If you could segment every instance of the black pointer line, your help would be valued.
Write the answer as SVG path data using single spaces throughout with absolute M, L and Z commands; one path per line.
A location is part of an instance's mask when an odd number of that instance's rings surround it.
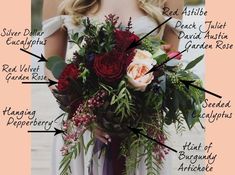
M 41 56 L 36 55 L 30 52 L 28 52 L 28 51 L 21 48 L 20 49 L 20 50 L 35 57 L 39 58 L 38 62 L 47 62 L 47 61 L 43 55 L 41 53 Z
M 180 80 L 186 87 L 188 90 L 189 86 L 191 86 L 205 92 L 214 96 L 218 98 L 222 98 L 222 96 L 216 94 L 205 89 L 200 87 L 193 84 L 192 83 L 196 81 L 192 81 Z
M 155 28 L 143 37 L 139 40 L 136 42 L 138 43 L 144 39 L 144 38 L 148 36 L 156 30 L 166 23 L 173 18 L 171 17 L 169 17 L 169 18 Z
M 29 82 L 22 82 L 22 84 L 48 84 L 48 88 L 49 87 L 56 84 L 58 83 L 49 79 L 49 81 L 48 82 L 44 81 L 46 82 L 35 82 L 37 81 Z
M 49 84 L 49 82 L 22 82 L 22 84 Z
M 137 41 L 133 41 L 131 44 L 126 50 L 128 50 L 139 45 L 140 45 L 140 43 L 141 41 L 152 33 L 166 23 L 173 18 L 171 17 L 170 17 L 162 23 L 152 30 L 147 34 Z
M 203 88 L 197 86 L 193 84 L 191 84 L 191 86 L 196 88 L 207 93 L 212 95 L 218 98 L 222 98 L 222 96 L 218 95 Z
M 189 49 L 186 49 L 182 51 L 173 57 L 170 58 L 165 61 L 159 65 L 155 66 L 146 73 L 145 75 L 152 72 L 157 70 L 158 69 L 171 60 L 175 58 L 183 53 Z
M 55 133 L 54 136 L 55 136 L 62 133 L 64 134 L 64 131 L 60 130 L 56 128 L 54 128 L 54 131 L 38 130 L 36 131 L 28 131 L 28 133 Z
M 172 151 L 177 153 L 178 151 L 160 142 L 152 138 L 147 135 L 144 134 L 140 132 L 140 129 L 134 129 L 136 128 L 127 127 L 138 136 L 138 134 L 139 134 L 149 139 L 150 140 L 151 140 L 162 146 L 167 148 Z
M 144 134 L 140 132 L 138 133 L 145 137 L 155 142 L 160 145 L 165 147 L 177 153 L 178 151 L 160 142 L 152 138 L 147 135 Z

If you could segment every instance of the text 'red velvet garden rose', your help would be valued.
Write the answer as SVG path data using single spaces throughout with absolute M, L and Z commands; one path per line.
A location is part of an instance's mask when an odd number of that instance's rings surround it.
M 151 83 L 154 78 L 154 77 L 153 73 L 146 74 L 155 64 L 156 66 L 156 61 L 152 58 L 152 54 L 150 52 L 142 50 L 136 49 L 136 53 L 134 57 L 134 58 L 130 64 L 127 69 L 127 75 L 128 81 L 130 86 L 136 90 L 141 91 L 145 91 L 146 87 Z
M 59 91 L 63 91 L 67 89 L 70 83 L 69 82 L 69 78 L 75 79 L 75 81 L 80 74 L 80 71 L 79 70 L 75 64 L 68 64 L 63 71 L 60 76 L 58 82 L 57 88 Z

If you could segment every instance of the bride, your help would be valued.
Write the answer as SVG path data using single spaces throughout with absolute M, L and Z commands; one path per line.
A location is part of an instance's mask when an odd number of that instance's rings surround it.
M 169 17 L 162 15 L 162 9 L 164 6 L 173 11 L 178 10 L 180 12 L 183 7 L 183 0 L 101 0 L 44 0 L 43 15 L 44 20 L 43 25 L 44 37 L 47 42 L 45 49 L 45 55 L 47 58 L 51 56 L 57 55 L 65 58 L 69 58 L 68 53 L 72 53 L 72 45 L 68 43 L 69 35 L 75 32 L 82 32 L 83 28 L 81 24 L 79 23 L 81 18 L 88 17 L 92 20 L 101 22 L 105 20 L 105 15 L 112 14 L 116 14 L 121 22 L 125 25 L 127 24 L 130 17 L 132 18 L 133 27 L 132 29 L 137 35 L 146 34 Z M 97 128 L 94 132 L 97 141 L 93 148 L 89 150 L 86 155 L 82 150 L 77 158 L 72 161 L 71 165 L 72 175 L 121 175 L 125 167 L 125 159 L 118 156 L 118 150 L 120 143 L 119 138 L 110 137 L 102 128 Z M 172 49 L 178 50 L 179 40 L 177 36 L 177 32 L 174 28 L 176 21 L 181 18 L 181 14 L 177 14 L 168 22 L 166 26 L 161 27 L 154 35 L 163 39 L 167 44 L 162 46 L 166 53 Z M 57 135 L 54 141 L 52 175 L 60 175 L 59 165 L 62 158 L 60 150 L 63 145 L 63 140 L 61 136 Z M 112 162 L 107 162 L 104 155 L 100 157 L 94 150 L 98 148 L 102 144 L 109 144 L 112 151 Z M 161 171 L 161 175 L 170 175 L 171 156 L 167 155 L 164 167 Z M 147 173 L 143 161 L 132 175 L 146 175 Z M 54 79 L 50 71 L 46 70 L 46 76 L 50 79 Z M 84 137 L 86 143 L 86 137 L 89 138 L 89 132 L 87 132 Z

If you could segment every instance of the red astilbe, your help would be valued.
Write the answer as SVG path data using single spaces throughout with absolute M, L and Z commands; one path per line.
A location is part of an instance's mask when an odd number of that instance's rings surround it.
M 105 21 L 107 22 L 111 22 L 112 25 L 115 26 L 117 25 L 119 18 L 119 17 L 113 14 L 109 14 L 109 15 L 104 17 L 106 18 Z

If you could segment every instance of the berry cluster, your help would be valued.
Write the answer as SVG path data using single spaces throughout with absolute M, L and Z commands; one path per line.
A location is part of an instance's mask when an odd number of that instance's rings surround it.
M 96 116 L 93 114 L 88 113 L 84 114 L 79 113 L 75 113 L 74 118 L 73 116 L 72 120 L 75 126 L 79 127 L 83 126 L 85 127 L 89 125 L 89 124 L 95 120 Z
M 66 133 L 63 137 L 64 143 L 65 143 L 61 150 L 62 154 L 62 155 L 66 155 L 70 153 L 72 148 L 77 144 L 78 141 L 79 143 L 79 139 L 78 139 L 85 130 L 85 127 L 76 127 L 72 121 L 69 120 L 64 122 L 62 127 Z
M 153 152 L 154 152 L 158 162 L 161 163 L 165 158 L 165 154 L 166 156 L 169 152 L 170 151 L 166 148 L 161 146 L 162 145 L 156 144 L 153 150 Z M 161 133 L 156 134 L 155 138 L 156 138 L 157 141 L 164 144 L 165 143 L 167 139 L 166 135 L 164 135 L 164 134 L 160 132 Z
M 97 94 L 89 99 L 87 102 L 87 104 L 88 108 L 94 109 L 92 108 L 97 108 L 101 107 L 104 103 L 104 98 L 108 95 L 106 91 L 102 90 L 101 89 L 98 93 L 97 91 Z
M 85 102 L 81 103 L 77 108 L 71 120 L 64 121 L 62 127 L 66 134 L 63 138 L 65 142 L 65 143 L 62 149 L 61 148 L 62 155 L 65 155 L 71 152 L 71 150 L 78 141 L 79 143 L 79 139 L 78 139 L 91 123 L 96 119 L 96 115 L 92 113 L 94 109 L 100 107 L 104 104 L 104 98 L 108 95 L 106 91 L 102 90 L 98 92 L 92 97 Z

